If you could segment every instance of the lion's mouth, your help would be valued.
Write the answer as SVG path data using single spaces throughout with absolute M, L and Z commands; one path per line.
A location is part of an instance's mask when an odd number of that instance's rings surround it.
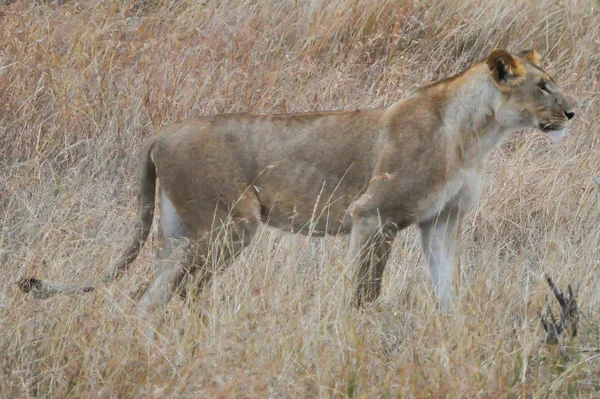
M 566 125 L 563 121 L 552 120 L 550 121 L 546 121 L 540 122 L 538 126 L 541 131 L 544 132 L 548 140 L 553 144 L 557 144 L 561 142 L 566 135 Z
M 561 123 L 549 122 L 541 122 L 543 123 L 539 123 L 539 129 L 545 133 L 549 133 L 557 131 L 565 130 L 565 126 Z

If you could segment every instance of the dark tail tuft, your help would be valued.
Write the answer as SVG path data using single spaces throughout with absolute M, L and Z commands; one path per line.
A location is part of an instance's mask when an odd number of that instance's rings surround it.
M 33 290 L 41 290 L 43 285 L 42 281 L 36 278 L 30 277 L 28 278 L 24 278 L 18 281 L 17 285 L 23 292 L 28 293 L 32 291 Z

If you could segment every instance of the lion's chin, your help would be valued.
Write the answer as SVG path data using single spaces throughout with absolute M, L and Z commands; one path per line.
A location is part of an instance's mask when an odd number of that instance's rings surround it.
M 563 128 L 558 130 L 553 130 L 547 131 L 545 132 L 546 136 L 551 143 L 554 144 L 560 144 L 566 135 L 566 128 Z

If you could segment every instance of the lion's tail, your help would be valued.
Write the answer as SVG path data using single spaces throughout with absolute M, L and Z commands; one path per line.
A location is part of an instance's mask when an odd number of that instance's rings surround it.
M 150 232 L 154 214 L 155 206 L 156 172 L 156 167 L 151 155 L 154 143 L 152 140 L 142 154 L 140 170 L 138 201 L 139 205 L 138 214 L 138 218 L 129 245 L 115 264 L 102 278 L 102 283 L 106 285 L 121 275 L 131 264 L 137 257 Z M 32 292 L 35 297 L 40 298 L 45 298 L 62 293 L 90 292 L 98 288 L 92 285 L 71 285 L 51 282 L 31 277 L 19 280 L 18 285 L 23 292 Z

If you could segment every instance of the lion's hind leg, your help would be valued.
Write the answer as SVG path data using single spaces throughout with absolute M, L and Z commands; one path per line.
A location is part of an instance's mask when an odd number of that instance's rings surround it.
M 143 293 L 140 299 L 140 308 L 147 310 L 167 302 L 177 290 L 185 297 L 192 281 L 196 283 L 199 290 L 203 288 L 213 275 L 236 256 L 251 242 L 260 222 L 260 208 L 258 200 L 253 192 L 241 195 L 231 210 L 217 208 L 212 214 L 198 215 L 196 229 L 190 232 L 185 228 L 174 206 L 165 194 L 161 191 L 161 222 L 162 244 L 157 256 L 155 271 L 155 279 Z
M 191 245 L 187 255 L 187 263 L 193 272 L 189 274 L 198 292 L 202 291 L 215 274 L 231 263 L 250 243 L 256 232 L 260 223 L 260 204 L 254 192 L 249 192 L 241 195 L 230 212 L 217 210 L 211 228 L 204 231 L 196 241 Z
M 175 291 L 184 279 L 185 275 L 189 271 L 185 262 L 187 252 L 190 245 L 190 240 L 186 229 L 173 204 L 161 188 L 160 193 L 161 198 L 160 207 L 161 220 L 160 227 L 160 247 L 157 253 L 154 268 L 154 280 L 144 289 L 139 292 L 137 296 L 140 297 L 139 305 L 143 311 L 149 310 L 157 305 L 163 304 L 169 301 Z

